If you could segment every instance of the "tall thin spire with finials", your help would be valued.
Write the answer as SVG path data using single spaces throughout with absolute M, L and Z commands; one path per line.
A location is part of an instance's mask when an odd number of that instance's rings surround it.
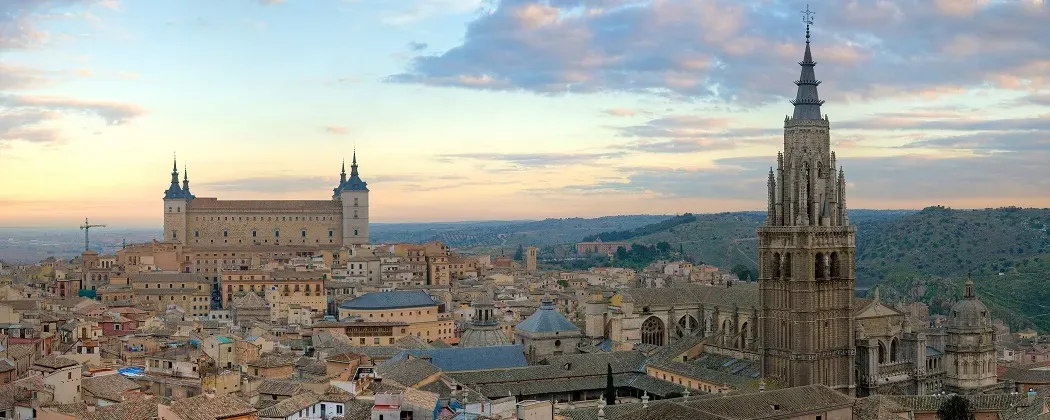
M 358 166 L 356 158 L 356 147 L 353 152 L 352 158 L 351 173 L 351 178 L 358 176 L 359 176 L 358 170 Z
M 812 59 L 810 44 L 810 27 L 813 23 L 814 12 L 810 11 L 807 4 L 807 9 L 801 12 L 803 21 L 806 25 L 806 43 L 803 61 L 798 63 L 802 68 L 800 78 L 794 82 L 798 86 L 796 98 L 790 102 L 794 105 L 793 119 L 817 120 L 821 119 L 820 105 L 824 103 L 819 98 L 817 87 L 821 82 L 816 79 L 814 69 L 816 63 Z
M 345 157 L 342 162 L 341 170 L 340 175 L 340 185 L 344 184 L 346 181 L 345 161 Z
M 177 156 L 173 155 L 173 166 L 171 174 L 171 179 L 169 187 L 165 192 L 165 199 L 179 198 L 183 198 L 183 188 L 179 184 L 178 172 L 177 167 Z

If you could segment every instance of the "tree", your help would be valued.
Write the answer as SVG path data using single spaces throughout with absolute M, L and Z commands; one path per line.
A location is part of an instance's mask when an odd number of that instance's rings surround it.
M 523 261 L 524 255 L 524 250 L 523 245 L 519 244 L 519 246 L 516 251 L 514 255 L 514 260 L 519 261 Z
M 670 252 L 671 248 L 670 244 L 667 242 L 658 242 L 656 245 L 657 250 L 662 254 L 666 254 Z
M 953 395 L 943 402 L 937 412 L 938 419 L 943 420 L 974 420 L 975 416 L 971 409 L 969 400 L 958 395 Z
M 730 272 L 736 275 L 740 280 L 747 281 L 753 280 L 757 277 L 751 269 L 746 266 L 742 264 L 738 264 L 732 268 Z
M 607 366 L 607 381 L 605 394 L 606 404 L 609 405 L 615 405 L 615 401 L 616 393 L 613 381 L 611 362 Z

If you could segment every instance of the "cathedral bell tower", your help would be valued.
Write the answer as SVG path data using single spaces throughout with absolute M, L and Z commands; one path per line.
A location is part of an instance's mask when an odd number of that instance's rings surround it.
M 851 395 L 855 392 L 855 354 L 853 306 L 854 289 L 855 227 L 850 226 L 846 212 L 844 171 L 836 169 L 835 153 L 830 149 L 829 120 L 820 114 L 823 102 L 819 98 L 809 38 L 812 12 L 807 9 L 803 14 L 807 25 L 805 51 L 795 99 L 793 115 L 785 118 L 783 152 L 778 154 L 776 169 L 771 168 L 768 177 L 768 203 L 766 224 L 757 229 L 759 241 L 759 271 L 762 374 L 765 380 L 787 387 L 822 384 Z

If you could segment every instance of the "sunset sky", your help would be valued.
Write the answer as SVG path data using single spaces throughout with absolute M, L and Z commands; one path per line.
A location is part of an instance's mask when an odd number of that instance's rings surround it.
M 160 227 L 162 191 L 168 186 L 173 152 L 187 169 L 194 194 L 221 198 L 329 199 L 342 162 L 356 147 L 362 176 L 370 186 L 373 222 L 521 219 L 646 213 L 655 214 L 765 209 L 765 175 L 782 145 L 782 127 L 800 70 L 805 30 L 799 14 L 808 1 L 735 0 L 0 0 L 0 226 L 74 226 L 86 217 L 115 226 Z M 833 145 L 849 182 L 848 203 L 852 208 L 1050 206 L 1050 6 L 1040 0 L 808 0 L 815 13 L 812 42 L 824 111 L 831 120 Z

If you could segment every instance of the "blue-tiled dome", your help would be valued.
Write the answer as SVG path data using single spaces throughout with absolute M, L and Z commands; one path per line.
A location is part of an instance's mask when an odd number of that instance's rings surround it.
M 515 328 L 522 331 L 536 333 L 542 333 L 566 331 L 578 331 L 579 329 L 560 313 L 556 311 L 553 303 L 549 298 L 545 297 L 541 303 L 540 309 L 525 320 L 518 324 Z

